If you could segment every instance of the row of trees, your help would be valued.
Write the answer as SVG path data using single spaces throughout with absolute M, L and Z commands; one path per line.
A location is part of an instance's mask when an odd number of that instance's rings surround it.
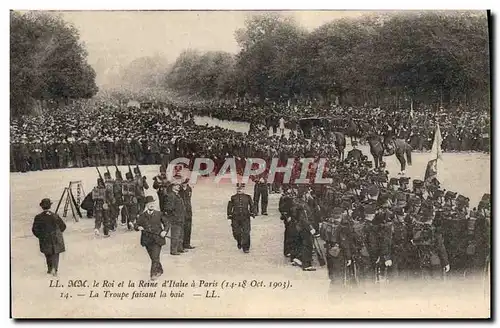
M 71 99 L 91 98 L 97 93 L 98 89 L 95 82 L 96 75 L 94 70 L 87 62 L 87 53 L 80 41 L 77 29 L 70 25 L 59 17 L 51 14 L 36 12 L 21 13 L 13 11 L 10 14 L 10 103 L 12 117 L 32 112 L 37 102 L 60 101 L 67 101 Z
M 263 101 L 267 99 L 274 101 L 287 100 L 295 101 L 316 99 L 321 101 L 330 102 L 338 99 L 342 103 L 357 105 L 368 103 L 374 105 L 401 105 L 405 102 L 413 101 L 417 104 L 488 104 L 490 87 L 489 66 L 489 45 L 488 22 L 486 14 L 463 12 L 454 13 L 428 12 L 412 13 L 335 20 L 312 31 L 307 31 L 290 18 L 274 14 L 254 15 L 246 21 L 245 28 L 236 31 L 235 36 L 240 48 L 236 55 L 221 51 L 203 53 L 188 49 L 179 56 L 165 79 L 166 87 L 177 91 L 210 99 L 225 98 L 233 99 L 246 97 Z

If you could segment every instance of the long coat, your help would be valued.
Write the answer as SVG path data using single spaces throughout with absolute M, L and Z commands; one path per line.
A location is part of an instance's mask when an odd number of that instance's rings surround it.
M 63 220 L 56 214 L 50 211 L 45 211 L 35 216 L 32 229 L 33 234 L 39 239 L 40 252 L 41 252 L 47 255 L 57 254 L 65 251 L 65 245 L 63 236 L 66 226 Z
M 145 247 L 150 245 L 155 244 L 162 246 L 166 244 L 165 238 L 161 237 L 160 234 L 163 231 L 168 231 L 169 226 L 165 215 L 160 211 L 154 210 L 150 216 L 146 211 L 139 215 L 136 224 L 135 229 L 138 230 L 138 227 L 143 227 L 144 229 L 141 234 L 141 241 L 140 239 L 141 246 Z
M 184 222 L 186 215 L 186 208 L 183 200 L 180 194 L 175 194 L 174 192 L 170 192 L 167 194 L 166 213 L 169 221 L 173 224 L 181 224 Z

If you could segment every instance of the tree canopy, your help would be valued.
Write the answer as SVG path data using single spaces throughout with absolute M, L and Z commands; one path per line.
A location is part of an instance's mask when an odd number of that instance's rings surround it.
M 341 103 L 356 105 L 364 104 L 400 106 L 410 99 L 419 104 L 488 104 L 490 87 L 488 22 L 486 16 L 470 12 L 434 12 L 429 11 L 376 16 L 372 15 L 354 19 L 339 19 L 325 24 L 311 31 L 307 31 L 290 18 L 276 14 L 260 14 L 248 18 L 244 28 L 236 31 L 235 37 L 240 49 L 237 54 L 218 52 L 203 53 L 188 49 L 180 55 L 166 78 L 166 87 L 189 94 L 210 98 L 249 98 L 264 101 L 301 101 L 314 99 L 329 102 L 338 97 Z
M 79 41 L 79 34 L 76 28 L 70 25 L 59 17 L 48 13 L 34 12 L 21 13 L 12 11 L 10 12 L 10 94 L 11 114 L 14 116 L 31 112 L 35 100 L 50 100 L 90 98 L 97 93 L 98 89 L 95 83 L 96 72 L 87 62 L 87 54 L 83 44 Z

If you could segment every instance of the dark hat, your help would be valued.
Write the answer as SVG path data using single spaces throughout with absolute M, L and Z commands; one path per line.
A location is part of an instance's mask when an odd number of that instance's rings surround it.
M 390 185 L 398 185 L 398 179 L 393 177 L 391 179 L 390 177 L 389 184 Z
M 376 210 L 376 207 L 372 205 L 368 205 L 364 207 L 364 214 L 367 215 L 375 214 Z
M 245 184 L 243 183 L 237 183 L 236 186 L 237 189 L 241 189 L 245 188 Z
M 418 179 L 414 179 L 413 182 L 413 188 L 422 188 L 424 183 L 423 181 Z
M 373 197 L 377 195 L 379 191 L 377 187 L 374 185 L 370 187 L 369 187 L 367 191 L 368 195 Z
M 127 180 L 128 179 L 133 179 L 133 174 L 130 172 L 126 172 L 125 176 Z
M 45 198 L 43 199 L 42 199 L 39 205 L 44 209 L 49 209 L 51 207 L 52 203 L 50 199 L 49 198 Z
M 458 195 L 456 199 L 457 201 L 457 203 L 465 205 L 467 205 L 468 207 L 470 199 L 460 194 L 461 195 Z
M 145 200 L 145 204 L 153 202 L 155 202 L 155 201 L 154 197 L 149 195 L 150 196 L 146 196 Z
M 337 216 L 338 216 L 342 215 L 344 211 L 343 209 L 339 207 L 335 207 L 332 212 L 332 215 Z
M 455 199 L 457 195 L 457 193 L 455 192 L 447 191 L 444 196 L 445 199 Z
M 409 184 L 409 182 L 410 178 L 408 177 L 400 177 L 399 182 L 401 184 Z
M 111 174 L 107 172 L 104 172 L 104 176 L 105 178 L 109 178 L 110 179 L 111 178 Z
M 491 195 L 488 193 L 487 193 L 483 195 L 481 201 L 484 201 L 490 203 L 491 201 Z
M 393 212 L 397 215 L 401 215 L 404 214 L 404 207 L 399 206 L 395 206 L 397 207 L 393 208 Z
M 352 141 L 352 144 L 350 145 L 354 146 L 358 146 L 358 142 L 356 141 Z

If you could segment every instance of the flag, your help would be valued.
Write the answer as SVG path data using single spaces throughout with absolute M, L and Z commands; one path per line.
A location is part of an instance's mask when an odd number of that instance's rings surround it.
M 443 139 L 442 138 L 439 125 L 437 124 L 433 142 L 431 150 L 431 158 L 434 158 L 442 160 L 442 151 L 441 147 Z
M 424 181 L 430 181 L 434 178 L 437 178 L 437 159 L 433 159 L 428 162 L 427 167 L 425 172 L 425 176 Z
M 442 138 L 440 130 L 439 125 L 437 124 L 431 151 L 431 160 L 428 162 L 426 170 L 424 179 L 426 182 L 434 179 L 435 177 L 437 180 L 438 168 L 438 160 L 442 160 L 442 151 L 441 146 L 442 142 Z
M 413 103 L 413 99 L 411 99 L 411 105 L 410 116 L 413 120 L 414 116 Z

